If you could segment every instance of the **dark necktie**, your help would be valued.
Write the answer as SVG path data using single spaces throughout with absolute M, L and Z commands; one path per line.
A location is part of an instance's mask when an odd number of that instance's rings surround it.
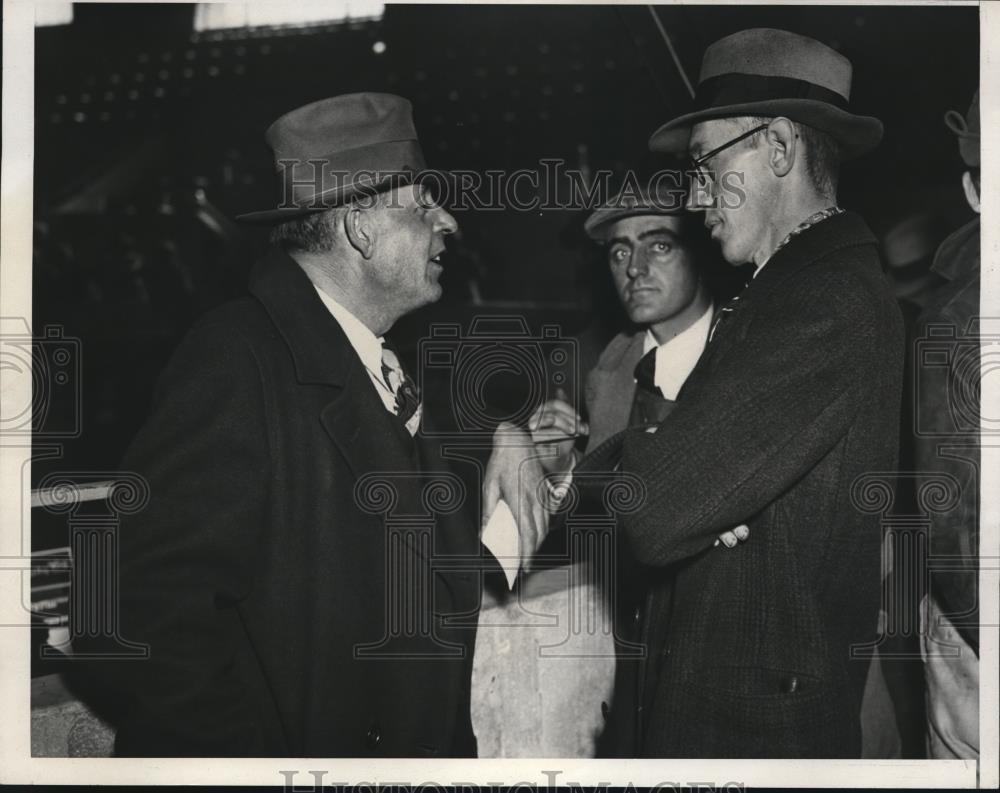
M 712 341 L 718 329 L 722 323 L 732 317 L 737 310 L 743 293 L 753 281 L 753 272 L 744 272 L 743 275 L 745 279 L 742 290 L 721 306 L 714 316 L 708 337 L 708 343 Z
M 736 311 L 741 295 L 737 295 L 732 298 L 720 308 L 713 319 L 712 325 L 709 333 L 708 340 L 709 344 L 713 339 L 717 330 L 723 321 L 729 318 Z
M 646 426 L 657 424 L 665 418 L 673 408 L 675 401 L 666 399 L 663 395 L 661 390 L 655 383 L 655 373 L 657 353 L 658 348 L 654 347 L 643 355 L 634 370 L 634 375 L 637 385 L 629 418 L 629 426 Z
M 383 378 L 395 395 L 395 412 L 398 417 L 405 425 L 413 416 L 416 412 L 420 402 L 418 390 L 413 382 L 403 369 L 398 357 L 387 343 L 383 342 L 382 353 L 382 372 Z
M 657 348 L 655 347 L 644 354 L 634 369 L 634 376 L 638 387 L 646 391 L 651 394 L 662 397 L 662 393 L 659 388 L 655 385 L 655 371 Z

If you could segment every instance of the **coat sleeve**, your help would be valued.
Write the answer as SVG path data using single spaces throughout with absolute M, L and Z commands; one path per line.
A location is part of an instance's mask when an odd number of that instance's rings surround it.
M 159 381 L 153 414 L 133 443 L 121 466 L 147 478 L 150 490 L 148 507 L 122 523 L 120 531 L 120 623 L 123 639 L 149 644 L 147 661 L 96 661 L 92 664 L 120 705 L 119 752 L 128 754 L 229 756 L 256 754 L 261 722 L 249 703 L 245 674 L 247 651 L 237 607 L 254 585 L 248 572 L 250 554 L 260 547 L 269 477 L 269 453 L 260 372 L 251 345 L 235 330 L 217 325 L 197 328 L 184 340 Z
M 664 565 L 709 549 L 719 534 L 747 520 L 777 498 L 806 473 L 843 437 L 854 417 L 858 391 L 865 379 L 878 380 L 876 359 L 879 300 L 854 276 L 831 269 L 810 268 L 791 277 L 775 289 L 735 350 L 708 375 L 697 379 L 654 434 L 629 429 L 623 439 L 622 468 L 640 478 L 646 489 L 644 505 L 621 520 L 637 558 L 649 565 Z

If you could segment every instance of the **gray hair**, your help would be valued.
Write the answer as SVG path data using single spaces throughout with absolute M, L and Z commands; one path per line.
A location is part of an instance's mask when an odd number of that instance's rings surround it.
M 329 209 L 301 215 L 275 225 L 270 232 L 270 242 L 288 252 L 325 253 L 332 251 L 336 244 L 338 222 L 343 212 L 343 207 Z
M 390 189 L 375 192 L 363 191 L 345 204 L 299 216 L 274 226 L 270 233 L 270 242 L 288 252 L 319 253 L 328 253 L 334 249 L 340 236 L 344 216 L 352 209 L 368 210 L 398 207 Z
M 833 198 L 836 194 L 839 180 L 840 164 L 840 146 L 829 134 L 810 126 L 792 121 L 797 137 L 804 143 L 807 174 L 813 186 L 820 194 Z M 767 124 L 774 119 L 770 117 L 747 117 L 739 119 L 744 132 L 762 124 Z M 750 147 L 755 147 L 763 138 L 765 131 L 761 131 L 747 139 L 746 144 Z

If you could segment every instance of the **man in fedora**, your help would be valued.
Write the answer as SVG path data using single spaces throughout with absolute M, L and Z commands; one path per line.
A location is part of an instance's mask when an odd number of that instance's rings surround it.
M 265 134 L 277 166 L 279 189 L 274 207 L 242 216 L 243 220 L 270 224 L 273 249 L 251 276 L 250 295 L 210 313 L 185 337 L 159 382 L 154 409 L 121 465 L 149 479 L 149 505 L 121 526 L 120 632 L 129 641 L 149 645 L 147 661 L 93 663 L 114 699 L 118 754 L 148 756 L 475 756 L 468 698 L 474 630 L 445 622 L 447 614 L 476 614 L 479 591 L 475 577 L 429 560 L 466 559 L 480 552 L 475 520 L 439 520 L 422 533 L 434 502 L 460 517 L 461 490 L 454 478 L 431 467 L 416 433 L 420 407 L 416 390 L 382 337 L 403 314 L 439 299 L 445 236 L 457 231 L 454 217 L 432 201 L 415 178 L 424 164 L 406 99 L 367 92 L 322 100 L 282 115 Z M 411 529 L 394 533 L 387 522 L 394 515 Z
M 779 30 L 747 30 L 722 39 L 706 51 L 693 111 L 664 124 L 650 139 L 652 150 L 690 154 L 695 176 L 689 208 L 700 211 L 729 264 L 752 263 L 756 275 L 745 290 L 715 315 L 704 354 L 686 381 L 670 414 L 653 427 L 627 429 L 590 452 L 574 469 L 579 474 L 620 471 L 645 483 L 643 505 L 618 519 L 629 547 L 641 564 L 672 571 L 671 586 L 653 589 L 641 619 L 648 625 L 640 726 L 631 754 L 646 757 L 860 757 L 860 706 L 868 666 L 863 647 L 875 640 L 880 598 L 880 499 L 896 460 L 903 356 L 902 320 L 880 266 L 875 239 L 861 218 L 836 206 L 837 164 L 872 149 L 881 138 L 881 123 L 848 110 L 851 63 L 818 41 Z M 725 553 L 712 552 L 721 531 L 748 523 L 750 539 Z

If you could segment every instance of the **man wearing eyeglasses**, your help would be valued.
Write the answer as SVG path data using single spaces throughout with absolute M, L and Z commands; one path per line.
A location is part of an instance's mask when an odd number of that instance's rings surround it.
M 896 464 L 903 356 L 903 324 L 879 261 L 875 239 L 860 217 L 837 206 L 836 189 L 838 162 L 869 152 L 881 139 L 882 123 L 847 110 L 852 68 L 848 60 L 815 40 L 782 31 L 759 29 L 736 33 L 709 47 L 704 58 L 694 111 L 667 122 L 650 138 L 651 149 L 692 155 L 695 178 L 688 208 L 701 212 L 728 263 L 756 267 L 750 286 L 715 315 L 707 346 L 668 416 L 653 427 L 626 429 L 586 455 L 573 475 L 619 471 L 645 484 L 643 506 L 619 518 L 629 546 L 641 564 L 674 572 L 649 594 L 644 620 L 647 649 L 639 729 L 632 754 L 643 757 L 861 757 L 861 702 L 880 606 L 881 513 L 891 505 L 891 472 Z M 727 553 L 711 552 L 721 531 L 748 523 L 750 538 Z

